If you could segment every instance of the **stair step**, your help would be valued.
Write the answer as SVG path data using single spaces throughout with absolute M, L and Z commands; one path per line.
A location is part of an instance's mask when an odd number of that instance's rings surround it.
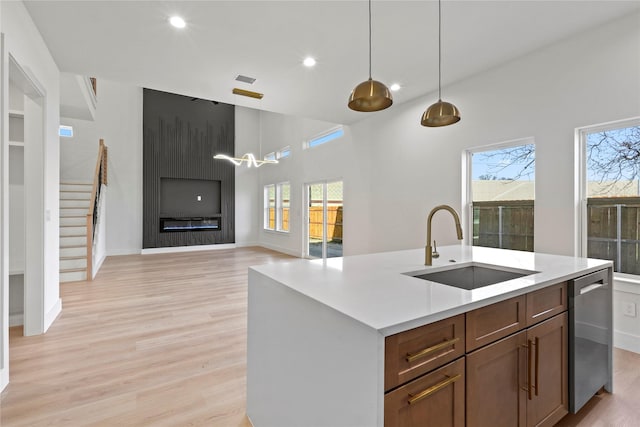
M 87 228 L 86 227 L 86 216 L 60 216 L 60 220 L 59 218 L 61 228 L 62 227 L 71 226 L 79 226 Z
M 60 225 L 60 236 L 78 237 L 82 236 L 86 236 L 87 230 L 86 225 Z
M 60 200 L 77 200 L 90 201 L 91 197 L 91 192 L 74 192 L 60 191 Z
M 89 200 L 84 200 L 72 199 L 70 200 L 60 200 L 60 209 L 67 208 L 81 208 L 88 209 L 90 202 Z
M 86 270 L 87 266 L 87 261 L 86 257 L 61 257 L 59 265 L 60 272 L 65 272 L 81 270 Z
M 60 246 L 60 250 L 59 252 L 61 257 L 66 257 L 79 256 L 86 257 L 87 253 L 86 245 L 79 245 L 75 246 Z
M 87 238 L 85 234 L 80 236 L 60 236 L 60 247 L 81 246 L 85 246 L 86 248 L 86 242 Z
M 87 274 L 86 269 L 76 269 L 71 271 L 60 271 L 59 277 L 59 281 L 62 282 L 87 281 Z
M 79 208 L 63 207 L 61 205 L 60 210 L 61 216 L 80 216 L 84 214 L 85 218 L 88 212 L 88 207 L 83 208 Z
M 92 191 L 93 187 L 93 183 L 75 183 L 67 182 L 69 183 L 61 182 L 59 188 L 60 192 L 69 191 Z

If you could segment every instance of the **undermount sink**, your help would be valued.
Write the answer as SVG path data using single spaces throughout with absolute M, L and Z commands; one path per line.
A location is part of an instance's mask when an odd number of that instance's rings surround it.
M 490 265 L 467 264 L 448 269 L 431 272 L 420 271 L 416 272 L 404 273 L 405 274 L 417 278 L 456 287 L 461 289 L 470 290 L 476 289 L 537 273 L 536 271 L 514 269 Z

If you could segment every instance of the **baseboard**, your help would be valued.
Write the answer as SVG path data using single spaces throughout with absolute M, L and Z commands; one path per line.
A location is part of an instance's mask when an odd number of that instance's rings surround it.
M 10 314 L 9 317 L 9 327 L 20 326 L 24 324 L 24 317 L 23 313 L 19 313 L 15 314 Z
M 614 331 L 614 335 L 613 339 L 614 347 L 633 352 L 640 353 L 640 336 L 635 335 L 622 332 L 618 331 Z
M 259 242 L 255 241 L 253 242 L 239 242 L 241 243 L 236 242 L 236 247 L 252 247 L 261 246 Z
M 106 251 L 105 257 L 112 256 L 133 255 L 138 255 L 141 253 L 141 249 L 132 249 L 129 248 L 125 249 L 119 249 Z
M 236 248 L 236 244 L 235 243 L 231 244 L 225 244 L 203 245 L 185 246 L 142 249 L 141 252 L 142 255 L 153 254 L 173 253 L 186 252 L 216 250 L 232 249 Z
M 293 250 L 276 245 L 261 243 L 258 246 L 275 251 L 279 252 L 299 258 L 303 258 L 305 256 L 304 255 Z
M 44 324 L 44 334 L 46 332 L 56 319 L 62 310 L 62 300 L 59 298 L 49 312 L 45 313 Z

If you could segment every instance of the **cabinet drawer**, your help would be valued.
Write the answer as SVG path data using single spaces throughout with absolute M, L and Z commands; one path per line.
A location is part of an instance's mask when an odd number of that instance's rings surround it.
M 385 339 L 385 391 L 395 387 L 447 363 L 465 354 L 464 313 L 450 318 L 390 336 Z
M 522 295 L 505 301 L 500 302 L 468 312 L 466 315 L 466 351 L 469 352 L 520 330 L 526 327 L 526 323 L 525 314 L 526 296 Z
M 527 326 L 533 325 L 541 321 L 552 317 L 562 312 L 567 310 L 567 282 L 562 282 L 527 294 L 526 308 Z
M 384 427 L 412 426 L 463 427 L 465 422 L 465 358 L 461 357 L 457 360 L 417 379 L 385 395 L 384 402 Z

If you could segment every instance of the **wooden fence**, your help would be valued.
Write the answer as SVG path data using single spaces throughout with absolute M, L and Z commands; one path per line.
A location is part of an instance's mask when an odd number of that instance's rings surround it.
M 587 216 L 588 220 L 587 229 L 587 257 L 613 260 L 615 271 L 632 274 L 640 274 L 640 197 L 621 197 L 619 198 L 589 198 L 587 202 Z
M 519 200 L 517 201 L 490 201 L 473 203 L 473 245 L 480 246 L 529 251 L 533 251 L 534 245 L 533 225 L 534 213 L 534 200 Z
M 327 241 L 342 242 L 343 230 L 343 206 L 327 206 Z M 323 211 L 322 206 L 311 206 L 309 209 L 309 238 L 321 240 L 323 236 L 322 232 L 323 222 Z

